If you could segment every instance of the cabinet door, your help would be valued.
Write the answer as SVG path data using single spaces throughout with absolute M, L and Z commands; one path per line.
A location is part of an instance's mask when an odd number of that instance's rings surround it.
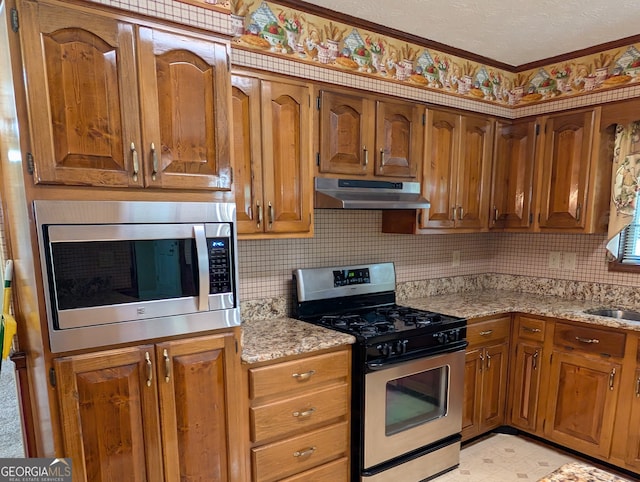
M 547 407 L 547 416 L 544 433 L 552 440 L 587 454 L 607 457 L 610 449 L 619 388 L 616 377 L 620 372 L 620 365 L 606 360 L 585 357 L 578 354 L 554 351 L 552 360 L 549 387 L 551 387 Z
M 583 228 L 585 224 L 585 211 L 587 200 L 587 193 L 594 125 L 593 127 L 594 110 L 590 110 L 549 117 L 545 124 L 545 137 L 544 156 L 542 168 L 542 184 L 540 204 L 540 219 L 539 224 L 541 228 Z
M 262 80 L 262 145 L 265 215 L 265 232 L 282 233 L 308 232 L 311 228 L 311 198 L 312 188 L 309 174 L 310 156 L 310 93 L 307 85 Z
M 54 361 L 58 385 L 57 389 L 62 423 L 65 456 L 70 456 L 73 461 L 74 480 L 88 482 L 99 480 L 115 482 L 127 481 L 144 482 L 155 482 L 163 480 L 163 469 L 160 440 L 157 388 L 154 378 L 154 355 L 152 346 L 140 346 L 90 354 L 59 358 Z
M 261 233 L 264 229 L 264 212 L 262 186 L 261 121 L 260 80 L 235 74 L 232 78 L 232 111 L 233 129 L 234 181 L 235 200 L 237 209 L 237 227 L 238 233 L 247 234 Z
M 421 216 L 421 228 L 446 228 L 454 226 L 454 211 L 456 204 L 457 170 L 460 129 L 460 115 L 434 110 L 428 110 L 427 114 L 425 142 L 424 182 L 423 191 L 425 196 L 430 202 L 430 207 L 426 212 L 427 216 Z
M 640 367 L 635 370 L 634 385 L 633 389 L 634 397 L 631 403 L 631 414 L 628 432 L 626 463 L 637 469 L 640 468 Z
M 134 154 L 130 146 L 137 152 L 140 146 L 140 126 L 137 83 L 135 72 L 133 26 L 111 18 L 105 18 L 69 8 L 25 1 L 20 3 L 20 31 L 23 50 L 29 113 L 32 154 L 34 158 L 34 182 L 39 183 L 117 187 L 142 186 L 142 177 L 134 174 Z
M 464 440 L 469 439 L 478 434 L 480 430 L 480 418 L 481 414 L 480 409 L 482 393 L 482 367 L 484 363 L 483 349 L 467 351 L 465 359 L 465 371 L 462 422 L 462 436 Z
M 508 358 L 507 344 L 491 346 L 484 349 L 484 362 L 482 379 L 481 428 L 482 432 L 490 430 L 502 424 L 504 420 L 506 396 Z
M 139 33 L 139 66 L 144 146 L 141 160 L 145 165 L 146 185 L 167 188 L 216 190 L 229 190 L 231 186 L 229 119 L 230 86 L 227 65 L 227 52 L 224 44 L 140 26 Z
M 482 117 L 468 116 L 463 116 L 461 123 L 461 137 L 458 172 L 457 177 L 457 202 L 456 227 L 465 228 L 481 229 L 487 227 L 489 191 L 489 181 L 493 144 L 493 121 Z
M 422 161 L 422 144 L 423 132 L 422 115 L 424 108 L 416 104 L 376 101 L 376 147 L 374 172 L 376 176 L 402 177 L 413 179 L 417 177 L 418 169 Z
M 519 428 L 530 431 L 535 431 L 536 427 L 541 367 L 542 345 L 521 342 L 517 344 L 515 352 L 515 360 L 513 364 L 514 369 L 511 386 L 512 396 L 511 419 L 510 417 L 511 424 Z
M 535 143 L 535 123 L 530 121 L 522 122 L 505 122 L 496 123 L 495 147 L 491 194 L 490 228 L 528 228 L 532 222 L 531 209 L 533 182 Z
M 155 358 L 159 361 L 158 377 L 164 446 L 165 468 L 168 480 L 231 481 L 230 472 L 234 467 L 228 462 L 229 452 L 233 447 L 226 436 L 239 431 L 238 427 L 230 426 L 228 411 L 234 409 L 240 410 L 234 390 L 226 377 L 232 377 L 237 365 L 232 335 L 218 335 L 157 344 Z
M 319 171 L 325 173 L 365 175 L 369 172 L 369 158 L 373 163 L 374 151 L 375 118 L 372 111 L 372 102 L 360 96 L 326 91 L 321 91 L 320 96 L 320 116 Z

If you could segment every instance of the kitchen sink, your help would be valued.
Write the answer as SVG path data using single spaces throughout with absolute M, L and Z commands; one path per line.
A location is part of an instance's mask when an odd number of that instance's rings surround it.
M 606 308 L 595 309 L 585 310 L 585 313 L 600 316 L 618 319 L 621 319 L 635 321 L 640 321 L 640 312 L 631 310 L 626 310 Z

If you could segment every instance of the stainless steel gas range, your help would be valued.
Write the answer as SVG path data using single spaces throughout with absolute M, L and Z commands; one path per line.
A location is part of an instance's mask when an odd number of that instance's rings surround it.
M 295 312 L 298 319 L 355 335 L 357 341 L 352 350 L 352 480 L 364 482 L 414 482 L 428 480 L 454 468 L 459 464 L 460 436 L 462 417 L 464 362 L 466 342 L 466 320 L 398 305 L 395 298 L 395 269 L 393 263 L 374 264 L 294 270 L 296 294 Z

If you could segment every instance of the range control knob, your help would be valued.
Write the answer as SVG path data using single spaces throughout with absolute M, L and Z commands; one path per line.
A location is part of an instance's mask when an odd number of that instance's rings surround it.
M 388 357 L 392 354 L 393 350 L 392 351 L 392 346 L 388 343 L 383 343 L 376 346 L 377 349 L 383 356 Z
M 398 340 L 396 343 L 396 354 L 405 354 L 407 349 L 408 339 L 403 339 L 405 340 Z

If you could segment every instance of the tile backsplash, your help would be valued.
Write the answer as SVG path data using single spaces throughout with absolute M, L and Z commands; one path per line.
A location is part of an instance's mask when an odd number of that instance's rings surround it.
M 240 240 L 239 245 L 240 297 L 242 301 L 292 296 L 291 274 L 294 269 L 335 265 L 393 261 L 396 267 L 397 283 L 490 273 L 628 286 L 640 286 L 640 274 L 609 272 L 605 260 L 606 235 L 494 233 L 431 235 L 402 235 L 381 233 L 381 211 L 370 211 L 315 210 L 315 237 L 308 239 L 259 240 Z M 560 266 L 549 268 L 549 258 L 552 251 Z M 453 251 L 459 251 L 460 261 L 459 266 L 453 266 Z

